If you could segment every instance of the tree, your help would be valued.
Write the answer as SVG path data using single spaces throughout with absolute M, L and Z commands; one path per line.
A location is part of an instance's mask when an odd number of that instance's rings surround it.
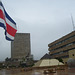
M 63 63 L 63 62 L 62 58 L 56 58 L 58 61 Z

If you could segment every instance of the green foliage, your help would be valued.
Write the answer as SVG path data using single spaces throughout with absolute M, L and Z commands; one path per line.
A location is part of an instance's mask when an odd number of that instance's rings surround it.
M 4 63 L 0 63 L 0 68 L 5 68 L 7 66 L 3 65 L 3 64 Z
M 63 62 L 62 58 L 56 58 L 58 61 L 63 63 Z

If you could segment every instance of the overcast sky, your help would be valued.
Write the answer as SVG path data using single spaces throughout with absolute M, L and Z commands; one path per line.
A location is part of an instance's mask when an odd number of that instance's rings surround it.
M 71 18 L 71 14 L 72 14 L 74 22 L 75 22 L 75 0 L 1 0 L 7 12 L 16 23 L 17 25 L 17 31 L 18 29 L 17 33 L 30 33 L 31 41 L 31 53 L 34 55 L 34 59 L 40 59 L 41 57 L 47 53 L 48 53 L 48 44 L 56 40 L 69 33 L 73 31 L 72 21 Z M 4 33 L 4 29 L 2 28 L 0 28 L 0 61 L 5 59 L 7 57 L 11 58 L 11 42 L 6 40 L 5 37 Z

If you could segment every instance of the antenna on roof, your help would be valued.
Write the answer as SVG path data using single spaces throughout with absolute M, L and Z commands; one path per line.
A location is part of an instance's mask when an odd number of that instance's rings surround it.
M 71 18 L 73 27 L 73 31 L 75 31 L 75 28 L 73 18 L 72 14 L 71 13 Z

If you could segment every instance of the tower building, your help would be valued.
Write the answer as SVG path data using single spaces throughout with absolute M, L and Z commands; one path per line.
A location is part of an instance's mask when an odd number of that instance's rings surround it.
M 16 33 L 14 41 L 11 42 L 11 59 L 18 60 L 16 61 L 21 61 L 27 57 L 30 56 L 31 52 L 30 41 L 30 33 Z

